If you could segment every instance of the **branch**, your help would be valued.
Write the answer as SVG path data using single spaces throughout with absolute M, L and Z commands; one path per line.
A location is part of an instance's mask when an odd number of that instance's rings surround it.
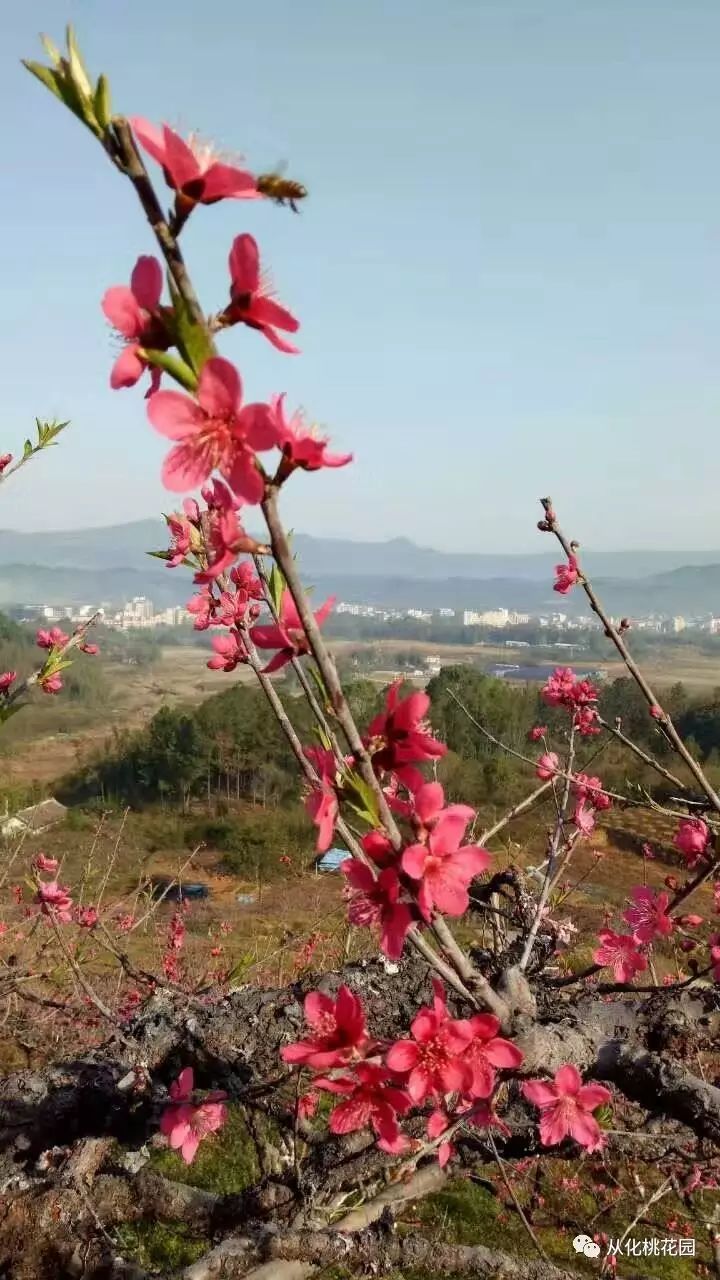
M 606 636 L 611 640 L 630 674 L 640 689 L 649 707 L 661 707 L 660 702 L 630 653 L 619 631 L 612 622 L 590 582 L 577 564 L 581 575 L 579 581 L 592 609 L 604 626 Z M 668 714 L 663 710 L 658 722 L 677 753 L 683 760 L 716 812 L 720 814 L 720 797 L 710 783 L 701 767 L 688 750 Z M 568 558 L 577 558 L 577 545 L 569 541 L 558 525 L 552 507 L 551 498 L 540 499 L 546 516 L 544 524 L 548 530 L 554 533 Z

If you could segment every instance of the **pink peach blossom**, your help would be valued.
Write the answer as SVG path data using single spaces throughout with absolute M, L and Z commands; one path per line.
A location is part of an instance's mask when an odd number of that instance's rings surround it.
M 204 585 L 200 592 L 196 593 L 185 606 L 187 610 L 194 618 L 193 626 L 195 630 L 207 630 L 212 621 L 216 603 L 209 586 Z
M 710 837 L 708 825 L 701 818 L 688 818 L 680 821 L 673 842 L 675 847 L 686 857 L 689 866 L 693 866 L 706 853 Z
M 39 872 L 44 872 L 53 873 L 58 870 L 59 863 L 57 859 L 48 856 L 40 851 L 33 860 L 33 867 Z
M 253 553 L 261 549 L 261 544 L 248 534 L 241 523 L 235 507 L 223 510 L 209 510 L 206 543 L 208 554 L 208 561 L 205 568 L 195 573 L 193 581 L 198 584 L 212 583 L 230 567 L 241 553 L 248 552 Z
M 111 371 L 110 384 L 113 389 L 125 388 L 135 385 L 148 367 L 148 363 L 142 354 L 142 348 L 166 351 L 172 343 L 172 335 L 168 329 L 160 303 L 163 284 L 162 269 L 158 260 L 151 256 L 140 256 L 137 261 L 132 273 L 130 286 L 115 286 L 107 290 L 102 299 L 102 310 L 125 344 Z M 158 389 L 162 370 L 152 366 L 149 395 Z
M 283 479 L 295 469 L 299 468 L 308 471 L 314 471 L 324 468 L 336 468 L 344 466 L 353 460 L 353 454 L 336 454 L 328 452 L 328 438 L 317 433 L 313 428 L 308 426 L 301 411 L 296 411 L 289 420 L 285 417 L 284 406 L 285 394 L 271 398 L 271 408 L 276 418 L 279 446 L 284 454 L 279 476 Z
M 567 563 L 556 565 L 555 570 L 556 579 L 553 589 L 560 594 L 568 594 L 572 587 L 577 584 L 581 576 L 579 571 L 577 559 L 574 555 L 569 555 Z
M 166 567 L 173 568 L 181 565 L 193 546 L 193 528 L 187 517 L 178 513 L 171 513 L 166 519 L 171 541 Z
M 262 649 L 274 649 L 279 650 L 262 671 L 268 673 L 278 670 L 293 658 L 308 653 L 310 646 L 305 630 L 290 592 L 286 590 L 283 595 L 279 621 L 270 625 L 257 625 L 252 628 L 250 634 L 256 647 Z M 335 597 L 331 597 L 313 614 L 319 627 L 326 621 L 335 603 Z
M 428 837 L 442 819 L 446 829 L 449 823 L 457 823 L 463 834 L 468 824 L 475 816 L 475 811 L 470 806 L 459 804 L 445 806 L 445 799 L 442 784 L 435 782 L 427 782 L 420 776 L 421 780 L 413 795 L 409 815 L 420 843 L 427 843 Z
M 50 674 L 40 677 L 39 684 L 42 691 L 47 694 L 53 695 L 59 693 L 63 686 L 63 681 L 59 674 Z
M 609 929 L 604 929 L 599 932 L 598 938 L 601 945 L 593 953 L 594 962 L 603 967 L 612 967 L 616 982 L 625 984 L 631 982 L 637 972 L 641 972 L 647 969 L 647 957 L 638 949 L 638 945 L 633 935 L 617 934 Z
M 230 629 L 227 634 L 213 637 L 211 642 L 216 654 L 207 663 L 208 668 L 214 670 L 222 670 L 226 672 L 232 672 L 238 665 L 246 662 L 248 658 L 247 650 L 242 636 L 234 629 Z
M 346 985 L 341 985 L 336 999 L 318 991 L 311 992 L 305 997 L 304 1008 L 305 1019 L 312 1032 L 306 1039 L 285 1046 L 281 1051 L 281 1057 L 286 1063 L 303 1065 L 320 1069 L 334 1068 L 345 1064 L 365 1051 L 369 1044 L 362 1002 Z
M 428 1140 L 432 1142 L 446 1132 L 450 1125 L 450 1119 L 443 1107 L 438 1107 L 427 1118 L 426 1129 Z M 444 1169 L 456 1151 L 454 1145 L 448 1139 L 438 1145 L 436 1152 L 439 1166 Z
M 497 1069 L 516 1069 L 523 1062 L 523 1054 L 518 1047 L 508 1040 L 498 1036 L 501 1024 L 495 1015 L 483 1013 L 469 1019 L 469 1024 L 473 1034 L 473 1038 L 468 1045 L 463 1058 L 472 1067 L 472 1079 L 466 1091 L 474 1098 L 489 1098 L 494 1092 Z
M 445 810 L 437 820 L 425 843 L 414 844 L 404 849 L 401 862 L 403 871 L 414 880 L 419 881 L 418 906 L 424 919 L 429 921 L 434 907 L 452 916 L 461 916 L 469 906 L 468 887 L 473 878 L 490 866 L 490 855 L 486 850 L 474 845 L 460 846 L 468 823 L 467 810 L 463 805 Z
M 576 805 L 573 817 L 573 821 L 578 830 L 583 837 L 589 836 L 592 832 L 595 826 L 595 816 L 593 810 L 583 802 Z
M 223 315 L 223 320 L 228 324 L 243 323 L 261 332 L 278 349 L 286 353 L 295 354 L 299 350 L 277 334 L 276 329 L 295 333 L 299 327 L 299 322 L 289 311 L 274 300 L 269 285 L 261 276 L 258 244 L 252 236 L 246 233 L 235 237 L 229 256 L 229 268 L 232 282 L 230 291 L 231 301 Z
M 582 736 L 591 736 L 599 734 L 601 730 L 598 713 L 593 707 L 587 706 L 583 706 L 578 709 L 573 718 L 573 724 L 576 731 Z
M 148 400 L 148 417 L 158 433 L 178 442 L 165 459 L 162 476 L 165 486 L 174 491 L 183 491 L 204 483 L 215 469 L 219 470 L 237 495 L 248 503 L 258 504 L 264 495 L 263 477 L 256 464 L 255 452 L 270 449 L 276 444 L 276 433 L 268 404 L 258 403 L 242 406 L 242 385 L 240 377 L 233 365 L 222 357 L 212 357 L 206 361 L 199 378 L 196 400 L 177 391 L 157 391 Z
M 612 1095 L 604 1086 L 597 1084 L 582 1085 L 581 1077 L 575 1065 L 565 1064 L 555 1074 L 553 1083 L 535 1079 L 523 1084 L 522 1089 L 526 1098 L 541 1111 L 540 1136 L 543 1146 L 558 1145 L 565 1137 L 570 1136 L 589 1152 L 600 1150 L 605 1144 L 605 1140 L 592 1112 L 609 1102 Z
M 433 979 L 434 996 L 433 1007 L 423 1007 L 411 1023 L 412 1039 L 402 1040 L 392 1045 L 386 1056 L 387 1065 L 393 1072 L 408 1076 L 407 1088 L 413 1102 L 418 1105 L 427 1099 L 457 1091 L 465 1093 L 473 1080 L 473 1068 L 464 1055 L 474 1034 L 468 1022 L 449 1019 L 443 986 L 437 979 Z
M 426 693 L 416 691 L 400 699 L 400 688 L 402 681 L 398 680 L 387 690 L 385 710 L 373 719 L 368 729 L 365 741 L 372 758 L 376 771 L 397 772 L 399 767 L 440 758 L 447 753 L 447 746 L 434 738 L 426 718 L 430 707 L 430 699 Z
M 640 944 L 649 944 L 659 937 L 668 936 L 673 931 L 673 922 L 667 911 L 670 900 L 669 894 L 665 892 L 657 892 L 646 886 L 635 886 L 632 891 L 633 905 L 625 911 L 623 917 L 633 928 L 633 939 Z
M 335 1134 L 346 1134 L 371 1126 L 377 1136 L 379 1149 L 392 1154 L 401 1154 L 409 1148 L 409 1141 L 400 1133 L 397 1117 L 411 1108 L 412 1101 L 407 1092 L 400 1088 L 384 1068 L 373 1063 L 366 1062 L 357 1064 L 352 1075 L 331 1079 L 318 1076 L 313 1082 L 314 1088 L 346 1096 L 346 1100 L 334 1108 L 329 1121 L 329 1130 Z
M 64 923 L 69 923 L 72 919 L 72 901 L 67 887 L 59 885 L 57 881 L 39 882 L 34 902 L 39 905 L 42 913 Z
M 136 138 L 145 151 L 161 166 L 166 183 L 189 203 L 211 204 L 225 198 L 246 199 L 260 198 L 255 179 L 251 173 L 223 162 L 219 153 L 192 134 L 185 140 L 165 124 L 160 129 L 142 117 L 130 117 L 130 123 Z
M 559 766 L 559 756 L 553 752 L 542 754 L 537 760 L 535 772 L 537 777 L 542 780 L 547 781 L 554 777 L 558 770 Z
M 401 885 L 397 872 L 392 866 L 384 868 L 376 878 L 370 868 L 355 858 L 348 858 L 341 865 L 341 870 L 348 882 L 348 918 L 353 925 L 364 927 L 380 924 L 380 945 L 382 953 L 391 961 L 398 960 L 402 954 L 405 938 L 412 923 L 412 915 L 409 906 L 400 900 Z
M 185 1068 L 170 1088 L 171 1104 L 163 1112 L 160 1123 L 160 1131 L 169 1138 L 169 1144 L 172 1149 L 179 1150 L 186 1164 L 191 1164 L 196 1155 L 200 1142 L 208 1135 L 219 1130 L 226 1122 L 227 1112 L 224 1103 L 225 1093 L 217 1091 L 209 1095 L 203 1103 L 195 1104 L 190 1101 L 193 1088 L 193 1068 Z
M 587 801 L 595 810 L 605 810 L 611 807 L 612 802 L 611 798 L 602 788 L 602 783 L 600 778 L 596 776 L 590 776 L 581 772 L 575 775 L 573 779 L 573 788 L 579 801 Z
M 39 647 L 49 649 L 58 648 L 63 646 L 68 643 L 69 637 L 59 628 L 55 627 L 49 630 L 39 629 L 36 633 L 36 643 Z

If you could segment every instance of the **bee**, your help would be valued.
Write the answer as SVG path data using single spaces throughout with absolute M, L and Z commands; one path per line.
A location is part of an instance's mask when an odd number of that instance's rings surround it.
M 261 174 L 257 179 L 257 189 L 267 198 L 282 206 L 287 204 L 295 213 L 299 212 L 296 202 L 305 198 L 308 194 L 307 190 L 302 184 L 284 177 L 284 166 L 278 166 L 277 171 Z

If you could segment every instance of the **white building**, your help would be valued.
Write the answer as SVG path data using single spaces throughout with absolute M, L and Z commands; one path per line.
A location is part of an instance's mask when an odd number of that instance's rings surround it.
M 526 625 L 530 620 L 528 614 L 512 612 L 505 608 L 492 609 L 480 612 L 467 610 L 463 612 L 463 626 L 483 626 L 499 628 L 516 625 Z

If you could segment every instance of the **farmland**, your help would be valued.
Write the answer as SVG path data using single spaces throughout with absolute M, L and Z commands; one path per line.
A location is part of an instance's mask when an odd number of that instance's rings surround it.
M 4 783 L 48 786 L 54 778 L 72 768 L 88 751 L 98 749 L 113 730 L 136 729 L 147 723 L 161 706 L 196 705 L 211 695 L 251 676 L 242 666 L 230 675 L 207 670 L 208 649 L 197 646 L 164 646 L 151 666 L 136 666 L 110 661 L 103 667 L 110 694 L 99 707 L 83 708 L 35 697 L 32 705 L 6 727 L 1 746 Z M 437 655 L 443 665 L 466 662 L 484 668 L 496 662 L 520 660 L 505 648 L 486 645 L 441 645 L 385 640 L 369 643 L 342 640 L 331 645 L 339 662 L 349 663 L 351 654 L 357 661 L 358 671 L 379 683 L 386 683 L 400 673 L 399 661 L 409 650 L 422 656 Z M 660 688 L 680 681 L 697 696 L 720 685 L 720 671 L 713 658 L 685 646 L 669 647 L 643 666 L 648 679 Z M 621 663 L 612 660 L 592 662 L 612 680 L 625 673 Z M 532 651 L 523 651 L 522 661 L 534 660 Z M 564 665 L 569 659 L 557 656 L 558 665 Z M 542 652 L 542 662 L 548 661 L 547 652 Z

